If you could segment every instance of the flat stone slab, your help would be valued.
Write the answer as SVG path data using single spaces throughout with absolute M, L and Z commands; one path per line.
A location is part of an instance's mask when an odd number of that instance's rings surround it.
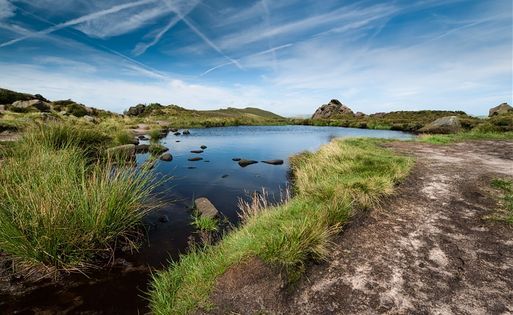
M 199 154 L 205 152 L 202 150 L 191 150 L 190 152 L 192 153 Z
M 215 207 L 207 198 L 203 197 L 199 198 L 197 198 L 194 203 L 195 207 L 202 217 L 213 218 L 217 217 L 219 213 L 219 212 Z
M 201 157 L 191 157 L 193 158 L 189 158 L 188 161 L 199 161 L 204 159 Z
M 264 163 L 274 165 L 281 165 L 285 162 L 283 160 L 279 159 L 274 159 L 272 160 L 267 160 L 261 161 Z
M 248 166 L 249 165 L 258 163 L 258 161 L 252 160 L 240 159 L 242 160 L 238 161 L 239 166 L 244 167 Z

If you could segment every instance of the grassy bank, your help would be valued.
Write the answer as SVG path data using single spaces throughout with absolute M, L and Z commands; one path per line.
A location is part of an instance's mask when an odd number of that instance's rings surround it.
M 513 181 L 505 179 L 494 179 L 490 185 L 501 192 L 500 200 L 499 202 L 500 206 L 499 213 L 492 218 L 498 220 L 503 221 L 513 226 Z
M 142 217 L 150 209 L 143 204 L 152 189 L 150 174 L 146 172 L 138 172 L 134 169 L 113 167 L 111 163 L 102 158 L 102 150 L 112 141 L 104 134 L 95 130 L 76 128 L 68 125 L 50 124 L 44 127 L 35 127 L 26 132 L 20 141 L 2 150 L 3 158 L 0 175 L 0 249 L 12 256 L 17 266 L 43 270 L 47 272 L 59 269 L 79 269 L 87 265 L 99 254 L 111 254 L 118 243 L 136 245 L 132 241 Z
M 448 144 L 460 141 L 473 140 L 513 140 L 513 131 L 505 132 L 496 132 L 492 131 L 490 132 L 474 130 L 474 131 L 455 133 L 457 134 L 433 135 L 422 135 L 418 137 L 418 141 L 434 144 Z
M 244 212 L 243 225 L 230 233 L 219 243 L 193 252 L 182 257 L 167 270 L 154 275 L 151 292 L 151 309 L 156 314 L 175 314 L 188 313 L 199 307 L 209 308 L 209 295 L 214 286 L 216 279 L 232 266 L 250 257 L 257 256 L 266 262 L 279 267 L 286 273 L 291 281 L 297 279 L 305 269 L 305 263 L 311 259 L 323 259 L 328 255 L 331 238 L 350 217 L 357 211 L 374 206 L 382 196 L 391 193 L 395 184 L 407 174 L 413 162 L 408 158 L 396 156 L 386 149 L 379 147 L 378 141 L 367 139 L 335 140 L 314 153 L 303 153 L 292 158 L 291 162 L 294 175 L 294 197 L 282 205 L 273 207 L 262 207 L 257 203 Z

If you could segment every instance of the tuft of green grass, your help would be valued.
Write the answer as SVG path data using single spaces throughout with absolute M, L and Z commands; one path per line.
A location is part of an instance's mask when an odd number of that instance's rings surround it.
M 495 179 L 491 181 L 491 186 L 501 191 L 503 195 L 500 197 L 502 210 L 503 210 L 504 214 L 500 214 L 493 217 L 496 219 L 507 222 L 509 224 L 513 225 L 513 181 L 511 180 L 499 179 Z
M 413 162 L 410 158 L 398 156 L 378 145 L 379 141 L 368 139 L 334 140 L 317 152 L 299 154 L 291 159 L 295 196 L 283 204 L 262 209 L 244 210 L 243 225 L 235 229 L 215 245 L 206 246 L 202 249 L 195 249 L 190 253 L 181 257 L 178 262 L 173 262 L 169 268 L 154 275 L 150 292 L 150 306 L 153 314 L 182 314 L 194 312 L 197 308 L 208 308 L 212 306 L 209 297 L 218 277 L 238 263 L 255 256 L 282 269 L 291 282 L 298 279 L 304 271 L 307 261 L 325 259 L 330 251 L 332 238 L 355 212 L 377 205 L 382 196 L 392 193 L 395 184 L 407 175 Z
M 161 134 L 161 130 L 159 129 L 151 129 L 148 133 L 152 142 L 156 142 L 157 141 L 162 137 Z
M 113 253 L 117 244 L 124 242 L 135 247 L 134 237 L 138 235 L 140 221 L 150 208 L 145 202 L 153 188 L 151 173 L 128 168 L 116 168 L 109 164 L 91 161 L 87 156 L 92 144 L 103 143 L 104 137 L 92 131 L 76 130 L 70 127 L 56 126 L 48 126 L 48 128 L 33 129 L 11 148 L 9 154 L 2 162 L 2 169 L 0 173 L 0 249 L 12 256 L 19 266 L 50 272 L 62 269 L 80 269 L 89 265 L 97 255 Z
M 193 218 L 192 225 L 196 227 L 198 230 L 206 232 L 214 232 L 218 230 L 218 220 L 215 218 L 207 217 L 199 215 L 201 214 L 196 213 L 192 216 Z
M 433 135 L 422 135 L 418 137 L 418 141 L 434 144 L 448 144 L 460 141 L 473 140 L 513 140 L 513 132 L 485 132 L 474 130 L 473 131 L 457 133 L 455 134 Z
M 124 129 L 120 129 L 114 133 L 114 137 L 113 138 L 114 140 L 114 144 L 119 145 L 131 144 L 134 143 L 134 138 L 132 134 L 128 131 Z

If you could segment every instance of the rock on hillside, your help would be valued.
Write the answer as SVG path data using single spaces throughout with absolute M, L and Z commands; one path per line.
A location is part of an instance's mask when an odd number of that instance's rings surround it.
M 511 106 L 507 103 L 503 103 L 499 105 L 490 109 L 489 112 L 489 117 L 500 115 L 508 113 L 513 113 L 513 107 Z
M 420 129 L 419 128 L 419 132 L 424 133 L 443 134 L 456 133 L 460 131 L 462 127 L 459 118 L 456 116 L 448 116 L 437 119 L 431 123 Z
M 332 99 L 328 104 L 323 105 L 316 110 L 311 119 L 326 119 L 335 117 L 341 115 L 354 115 L 353 111 L 348 107 L 344 105 L 336 99 Z

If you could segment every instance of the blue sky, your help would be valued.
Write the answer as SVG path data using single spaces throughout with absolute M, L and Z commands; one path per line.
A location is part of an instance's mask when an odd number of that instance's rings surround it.
M 286 115 L 309 114 L 332 98 L 337 98 L 354 110 L 368 113 L 397 110 L 440 109 L 461 109 L 476 115 L 486 114 L 490 107 L 512 100 L 513 17 L 511 0 L 420 0 L 371 1 L 239 0 L 74 0 L 0 0 L 0 86 L 20 91 L 42 94 L 51 99 L 71 98 L 88 105 L 120 112 L 133 104 L 155 102 L 200 109 L 255 106 Z

